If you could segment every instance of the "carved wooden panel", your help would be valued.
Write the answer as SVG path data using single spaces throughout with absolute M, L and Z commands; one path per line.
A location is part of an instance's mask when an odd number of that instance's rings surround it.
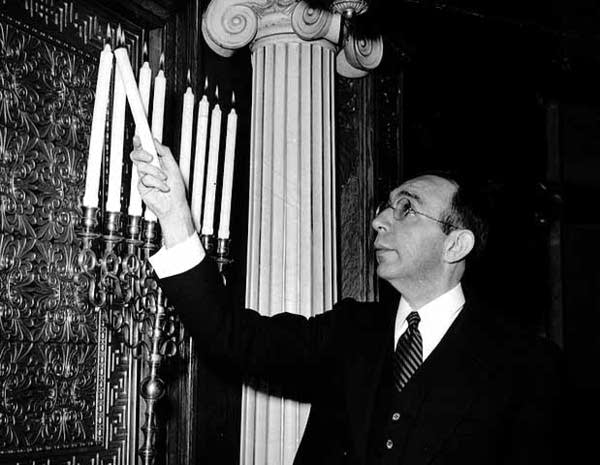
M 133 462 L 137 438 L 135 397 L 137 362 L 132 360 L 120 341 L 112 339 L 96 312 L 87 303 L 76 283 L 76 260 L 79 247 L 76 231 L 85 176 L 85 164 L 94 97 L 98 49 L 102 42 L 101 30 L 106 21 L 85 13 L 85 3 L 28 1 L 20 2 L 0 1 L 0 172 L 0 463 L 34 464 L 43 459 L 46 464 L 124 464 Z M 138 29 L 126 34 L 136 49 L 143 32 Z
M 336 141 L 337 157 L 336 162 L 338 198 L 338 216 L 340 275 L 341 298 L 350 297 L 362 300 L 373 300 L 378 294 L 375 259 L 373 245 L 375 235 L 370 225 L 377 203 L 386 197 L 401 181 L 403 156 L 402 149 L 402 75 L 388 72 L 376 73 L 361 79 L 347 79 L 338 76 L 336 80 Z
M 369 227 L 370 216 L 374 207 L 373 184 L 373 151 L 374 147 L 373 130 L 373 115 L 370 107 L 373 103 L 372 86 L 372 76 L 361 79 L 350 79 L 338 77 L 336 83 L 337 151 L 336 170 L 338 189 L 338 216 L 340 275 L 341 298 L 351 297 L 361 300 L 374 299 L 374 277 L 373 262 L 370 251 L 371 234 Z

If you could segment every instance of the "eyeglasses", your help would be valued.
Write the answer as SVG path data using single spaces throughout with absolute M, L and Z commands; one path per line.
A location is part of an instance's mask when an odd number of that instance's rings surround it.
M 381 203 L 376 210 L 376 217 L 385 210 L 389 208 L 393 209 L 393 218 L 398 221 L 402 221 L 409 215 L 419 215 L 451 228 L 452 229 L 459 229 L 456 225 L 436 218 L 418 210 L 414 209 L 409 198 L 404 197 L 400 197 L 392 201 L 387 200 Z

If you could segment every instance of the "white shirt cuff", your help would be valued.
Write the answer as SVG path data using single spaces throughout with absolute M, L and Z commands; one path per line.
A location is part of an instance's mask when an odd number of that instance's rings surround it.
M 182 273 L 189 270 L 199 264 L 204 258 L 206 254 L 204 249 L 197 234 L 191 234 L 185 241 L 181 242 L 170 248 L 163 247 L 156 253 L 149 258 L 149 260 L 155 272 L 160 279 L 165 278 Z

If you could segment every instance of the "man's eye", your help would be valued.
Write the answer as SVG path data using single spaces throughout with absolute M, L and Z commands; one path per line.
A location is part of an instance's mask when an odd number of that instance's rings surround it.
M 412 211 L 412 207 L 410 201 L 407 199 L 402 199 L 398 202 L 397 207 L 398 211 L 404 216 L 408 215 Z

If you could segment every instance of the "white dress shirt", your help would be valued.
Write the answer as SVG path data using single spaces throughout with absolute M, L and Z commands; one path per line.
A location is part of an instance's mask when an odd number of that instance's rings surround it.
M 421 319 L 419 323 L 418 328 L 421 334 L 423 343 L 423 360 L 424 362 L 441 340 L 464 306 L 465 300 L 461 284 L 459 283 L 455 287 L 415 311 L 417 311 Z M 413 310 L 403 296 L 400 301 L 395 321 L 394 344 L 395 348 L 400 337 L 408 327 L 406 318 Z

